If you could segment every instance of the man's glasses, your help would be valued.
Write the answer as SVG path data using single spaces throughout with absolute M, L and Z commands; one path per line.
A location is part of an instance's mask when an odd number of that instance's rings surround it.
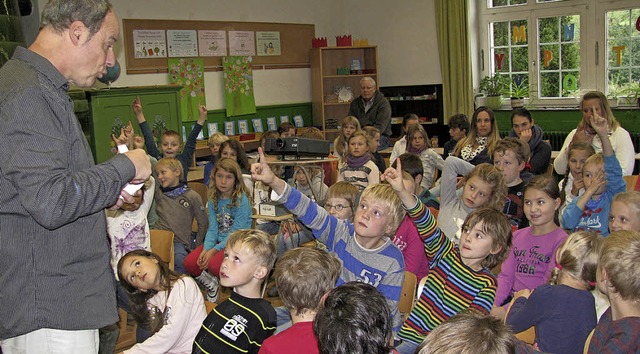
M 339 212 L 346 208 L 349 208 L 349 206 L 347 206 L 340 204 L 333 205 L 329 204 L 325 204 L 324 206 L 327 211 L 331 211 L 332 208 L 335 208 L 336 211 Z

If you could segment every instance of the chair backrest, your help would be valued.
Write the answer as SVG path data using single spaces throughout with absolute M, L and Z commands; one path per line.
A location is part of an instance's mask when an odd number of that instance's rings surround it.
M 405 271 L 405 276 L 400 296 L 398 307 L 399 312 L 403 314 L 405 319 L 407 318 L 412 309 L 414 303 L 414 299 L 416 295 L 417 278 L 415 274 Z
M 625 176 L 623 177 L 626 183 L 627 187 L 626 191 L 633 191 L 638 180 L 639 175 L 628 175 L 630 176 Z
M 205 301 L 205 308 L 208 315 L 213 309 L 215 309 L 217 307 L 217 303 L 213 302 Z
M 193 190 L 200 195 L 200 196 L 202 200 L 203 206 L 206 206 L 208 198 L 208 188 L 204 183 L 200 182 L 188 182 L 188 187 Z
M 150 236 L 151 250 L 163 259 L 164 261 L 169 263 L 169 267 L 173 270 L 175 265 L 174 260 L 174 233 L 170 231 L 164 230 L 160 230 L 150 229 Z

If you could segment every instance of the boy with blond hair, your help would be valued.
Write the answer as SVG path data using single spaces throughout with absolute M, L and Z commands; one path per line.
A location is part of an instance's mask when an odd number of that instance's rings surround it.
M 287 251 L 278 261 L 275 270 L 275 278 L 280 298 L 291 314 L 293 326 L 265 340 L 259 354 L 293 354 L 297 353 L 318 354 L 318 345 L 313 330 L 313 321 L 321 305 L 322 297 L 335 287 L 341 268 L 340 261 L 333 255 L 315 248 L 302 247 Z
M 156 204 L 156 211 L 158 219 L 153 227 L 155 229 L 172 231 L 175 235 L 174 244 L 175 270 L 181 273 L 186 273 L 183 266 L 184 259 L 192 249 L 203 243 L 209 224 L 200 195 L 189 188 L 185 182 L 181 181 L 182 167 L 181 162 L 174 158 L 163 158 L 156 163 L 157 181 L 154 197 Z M 198 228 L 195 245 L 192 245 L 192 226 L 194 217 L 196 219 Z
M 273 333 L 276 327 L 276 316 L 275 311 L 269 302 L 261 298 L 261 285 L 266 280 L 273 266 L 276 257 L 275 246 L 271 237 L 263 231 L 252 229 L 234 231 L 230 236 L 224 250 L 225 254 L 220 273 L 220 285 L 233 289 L 230 298 L 220 303 L 205 319 L 200 330 L 195 339 L 192 353 L 196 354 L 205 353 L 258 353 L 263 341 Z
M 393 321 L 394 333 L 398 331 L 403 320 L 398 310 L 398 303 L 404 279 L 405 264 L 402 254 L 391 240 L 404 215 L 404 210 L 398 197 L 388 185 L 372 184 L 363 191 L 354 218 L 354 223 L 336 218 L 305 196 L 274 175 L 265 160 L 263 151 L 259 148 L 260 162 L 252 164 L 252 178 L 257 181 L 261 181 L 272 188 L 272 199 L 279 201 L 313 231 L 314 237 L 327 246 L 328 251 L 333 253 L 342 261 L 342 269 L 337 285 L 352 281 L 359 281 L 373 285 L 386 297 Z
M 518 138 L 504 138 L 497 143 L 492 153 L 494 167 L 503 174 L 507 189 L 507 200 L 503 209 L 504 214 L 508 217 L 514 229 L 520 229 L 529 225 L 523 211 L 524 188 L 527 182 L 531 179 L 532 173 L 523 171 L 530 158 L 530 150 L 529 146 Z
M 187 181 L 188 172 L 193 160 L 193 156 L 196 148 L 196 140 L 202 129 L 204 123 L 207 117 L 207 109 L 203 104 L 198 105 L 199 117 L 187 139 L 183 148 L 180 136 L 177 131 L 169 130 L 163 132 L 160 141 L 160 147 L 156 146 L 155 140 L 152 130 L 146 121 L 143 110 L 140 98 L 136 97 L 132 103 L 132 108 L 135 114 L 144 138 L 146 148 L 148 154 L 159 160 L 168 157 L 179 159 L 183 169 L 182 180 Z
M 209 187 L 209 182 L 211 173 L 216 162 L 220 147 L 225 141 L 229 140 L 229 138 L 223 134 L 219 132 L 215 132 L 209 136 L 207 141 L 211 154 L 210 161 L 205 165 L 204 170 L 204 178 L 203 183 Z
M 640 276 L 640 233 L 633 231 L 616 231 L 606 237 L 601 251 L 596 275 L 597 287 L 609 299 L 611 306 L 605 311 L 585 345 L 589 353 L 640 353 L 640 284 L 638 280 Z

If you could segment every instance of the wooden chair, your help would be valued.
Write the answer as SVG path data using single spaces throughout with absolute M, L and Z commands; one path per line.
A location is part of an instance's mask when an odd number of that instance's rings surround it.
M 118 339 L 116 343 L 116 353 L 123 351 L 136 344 L 136 337 L 137 325 L 135 320 L 130 327 L 128 324 L 128 315 L 126 311 L 121 308 L 118 308 L 119 322 L 118 324 L 119 328 L 119 334 Z
M 516 338 L 528 344 L 533 345 L 534 345 L 536 336 L 535 327 L 536 326 L 531 326 L 531 327 L 523 331 L 514 334 Z M 510 311 L 515 299 L 514 298 L 509 305 L 505 314 L 505 322 L 508 315 Z
M 151 229 L 150 233 L 151 251 L 159 255 L 164 261 L 169 263 L 169 267 L 173 270 L 175 265 L 174 254 L 174 233 L 170 231 L 164 230 L 159 230 Z
M 405 271 L 405 276 L 400 296 L 398 307 L 399 312 L 403 314 L 405 321 L 411 311 L 415 301 L 416 293 L 417 279 L 416 275 L 410 272 Z
M 219 304 L 212 302 L 210 302 L 205 300 L 205 306 L 207 314 L 208 314 Z
M 626 183 L 627 187 L 626 191 L 633 191 L 635 186 L 638 181 L 639 175 L 628 175 L 630 176 L 625 176 L 623 177 Z
M 203 206 L 206 206 L 208 198 L 208 188 L 204 183 L 200 182 L 188 182 L 188 187 L 193 190 L 200 195 L 200 196 L 202 200 Z
M 208 188 L 204 183 L 200 182 L 194 182 L 188 182 L 188 187 L 196 192 L 200 195 L 203 205 L 205 208 L 205 213 L 206 213 L 208 209 L 206 207 L 208 199 Z M 196 219 L 194 218 L 192 222 L 192 232 L 193 232 L 197 233 L 198 229 L 198 227 Z

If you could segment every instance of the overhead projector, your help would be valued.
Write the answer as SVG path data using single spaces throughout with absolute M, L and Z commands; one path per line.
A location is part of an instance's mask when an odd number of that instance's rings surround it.
M 330 150 L 330 141 L 312 139 L 299 137 L 288 137 L 286 138 L 268 138 L 265 142 L 265 153 L 284 156 L 286 155 L 295 156 L 296 158 L 307 157 L 328 157 Z

